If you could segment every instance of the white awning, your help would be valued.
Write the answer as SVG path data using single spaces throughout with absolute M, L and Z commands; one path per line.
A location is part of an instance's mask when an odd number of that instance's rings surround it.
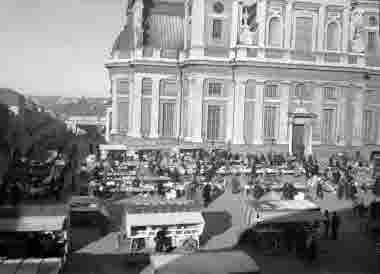
M 128 214 L 126 220 L 128 226 L 159 226 L 183 224 L 203 224 L 205 223 L 201 213 L 199 212 L 180 212 L 176 213 L 154 213 L 132 214 Z
M 113 144 L 100 144 L 99 147 L 100 150 L 111 151 L 124 151 L 128 150 L 127 146 L 123 145 Z
M 17 218 L 0 218 L 0 231 L 5 232 L 27 232 L 48 231 L 57 231 L 62 229 L 66 218 L 66 216 L 24 216 Z

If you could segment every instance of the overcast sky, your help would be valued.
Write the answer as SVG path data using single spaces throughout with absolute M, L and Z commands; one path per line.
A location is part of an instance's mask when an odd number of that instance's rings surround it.
M 2 68 L 0 74 L 0 86 L 16 89 L 24 93 L 38 95 L 93 96 L 108 96 L 109 84 L 104 64 L 108 57 L 114 41 L 125 22 L 123 4 L 124 0 L 0 0 L 0 63 Z

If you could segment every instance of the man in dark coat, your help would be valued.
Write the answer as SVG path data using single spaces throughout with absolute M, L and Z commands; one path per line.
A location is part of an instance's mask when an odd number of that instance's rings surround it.
M 328 239 L 329 232 L 330 226 L 330 220 L 329 211 L 327 210 L 325 210 L 324 215 L 323 226 L 324 224 L 324 238 L 327 239 Z
M 203 190 L 203 194 L 204 204 L 206 208 L 210 203 L 211 201 L 211 185 L 208 183 L 204 186 Z
M 334 212 L 332 218 L 332 222 L 331 226 L 332 232 L 332 238 L 333 240 L 337 240 L 338 236 L 338 231 L 340 224 L 341 220 L 340 222 L 340 217 L 338 216 L 336 212 Z

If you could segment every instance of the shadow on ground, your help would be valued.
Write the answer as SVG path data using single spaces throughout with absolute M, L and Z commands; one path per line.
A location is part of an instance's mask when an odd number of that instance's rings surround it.
M 202 214 L 205 221 L 205 228 L 202 236 L 200 241 L 202 246 L 203 245 L 209 240 L 213 237 L 223 233 L 229 229 L 232 225 L 232 217 L 229 212 L 225 211 L 211 212 L 212 211 L 208 212 L 203 212 Z

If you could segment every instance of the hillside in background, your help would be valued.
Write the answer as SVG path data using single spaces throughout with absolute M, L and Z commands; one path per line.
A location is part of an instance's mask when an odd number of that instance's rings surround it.
M 107 98 L 90 98 L 80 97 L 82 98 L 74 97 L 70 97 L 48 96 L 32 96 L 33 100 L 35 100 L 37 104 L 41 105 L 57 114 L 58 116 L 65 117 L 73 115 L 92 115 L 101 116 L 105 115 L 106 108 L 105 103 L 107 102 Z

